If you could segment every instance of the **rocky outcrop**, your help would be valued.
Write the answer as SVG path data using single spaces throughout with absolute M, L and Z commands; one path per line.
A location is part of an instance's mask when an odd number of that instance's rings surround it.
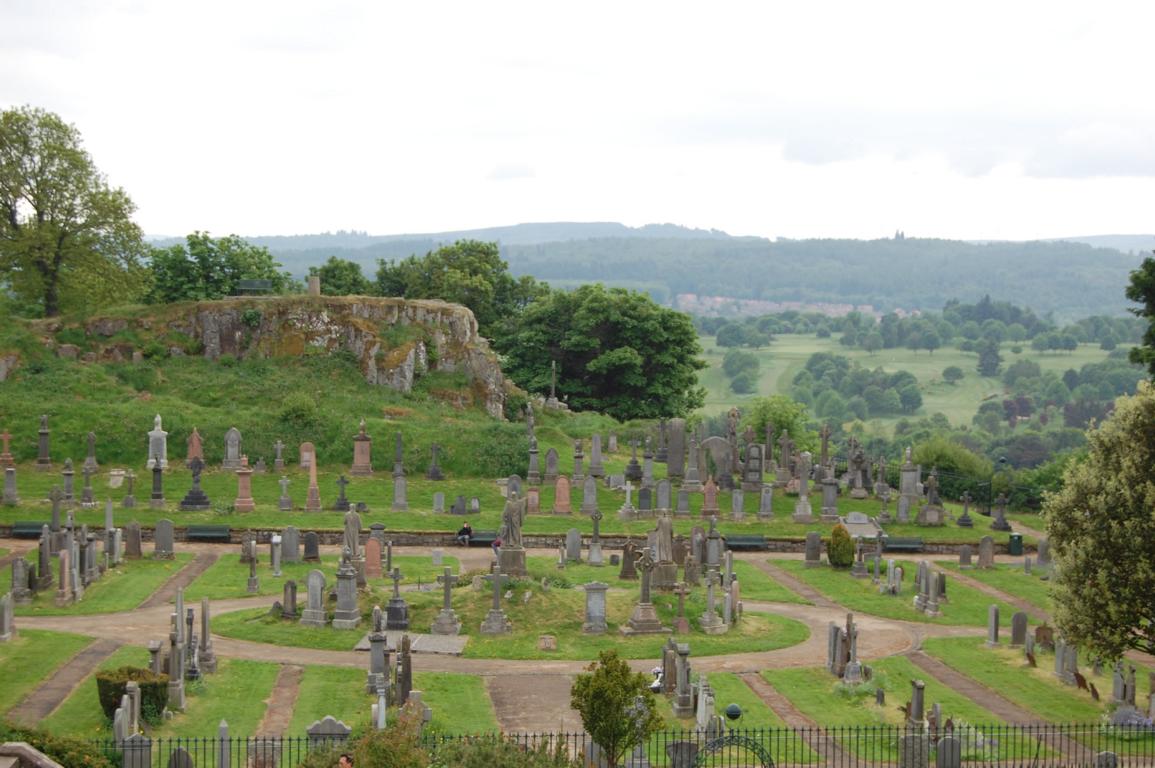
M 134 338 L 141 345 L 152 345 L 144 354 L 156 354 L 158 346 L 166 354 L 201 354 L 212 360 L 228 354 L 237 358 L 290 356 L 343 352 L 356 357 L 368 383 L 407 392 L 429 371 L 462 372 L 474 394 L 492 416 L 502 418 L 507 383 L 486 340 L 478 335 L 477 323 L 469 308 L 440 301 L 365 297 L 292 297 L 255 297 L 164 306 L 132 316 L 90 318 L 83 327 L 90 347 L 99 359 L 139 358 L 140 350 L 130 354 L 123 339 Z M 57 350 L 70 357 L 78 350 Z

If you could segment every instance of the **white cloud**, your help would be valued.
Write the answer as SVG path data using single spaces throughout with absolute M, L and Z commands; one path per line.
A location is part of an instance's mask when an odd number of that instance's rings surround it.
M 1155 103 L 1147 97 L 1148 39 L 1155 8 L 1139 2 L 1063 3 L 718 3 L 494 3 L 245 2 L 9 0 L 0 7 L 0 107 L 30 103 L 56 111 L 80 128 L 98 164 L 134 197 L 147 232 L 289 233 L 354 228 L 375 232 L 430 231 L 550 219 L 664 221 L 770 236 L 880 236 L 903 227 L 909 234 L 1017 238 L 1150 230 L 1149 212 L 1139 202 L 1155 193 Z

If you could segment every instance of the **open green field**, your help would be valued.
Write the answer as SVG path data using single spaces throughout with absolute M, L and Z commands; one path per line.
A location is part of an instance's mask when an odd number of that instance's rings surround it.
M 962 352 L 951 346 L 930 353 L 902 348 L 884 349 L 872 354 L 860 349 L 840 346 L 837 336 L 821 339 L 812 334 L 785 334 L 777 336 L 770 346 L 755 350 L 742 349 L 755 355 L 760 361 L 758 391 L 750 395 L 737 395 L 729 389 L 729 381 L 721 367 L 726 348 L 717 347 L 712 336 L 700 337 L 709 367 L 698 374 L 700 382 L 707 390 L 704 413 L 722 413 L 755 397 L 789 393 L 794 376 L 803 369 L 810 356 L 818 352 L 827 352 L 844 356 L 868 368 L 882 367 L 887 373 L 905 369 L 918 379 L 923 401 L 919 414 L 930 415 L 940 411 L 955 425 L 968 425 L 984 398 L 1003 394 L 1004 388 L 1000 379 L 980 376 L 976 371 L 977 354 Z M 1083 364 L 1101 362 L 1108 354 L 1093 344 L 1082 344 L 1072 353 L 1041 353 L 1031 350 L 1028 341 L 1019 355 L 1011 353 L 1012 343 L 1006 342 L 1001 347 L 1005 365 L 1023 359 L 1035 360 L 1043 371 L 1054 371 L 1060 374 L 1070 368 L 1079 369 Z M 965 378 L 955 385 L 942 381 L 942 370 L 952 365 L 962 368 Z M 888 431 L 900 417 L 870 420 Z

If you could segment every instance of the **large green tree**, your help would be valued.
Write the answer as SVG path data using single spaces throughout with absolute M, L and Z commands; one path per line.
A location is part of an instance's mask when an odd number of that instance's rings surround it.
M 767 424 L 773 424 L 775 441 L 779 440 L 785 430 L 798 450 L 814 451 L 818 445 L 817 433 L 808 428 L 809 417 L 807 406 L 785 395 L 775 395 L 756 399 L 743 408 L 742 423 L 751 427 L 759 437 L 764 437 Z M 779 449 L 776 444 L 774 450 L 776 455 Z
M 571 688 L 571 707 L 579 712 L 585 730 L 602 750 L 608 766 L 614 768 L 625 755 L 646 741 L 649 736 L 663 727 L 663 720 L 657 712 L 653 694 L 649 689 L 649 680 L 645 674 L 632 672 L 627 662 L 619 657 L 615 649 L 600 651 L 598 661 L 589 665 L 586 673 L 578 674 Z
M 1128 299 L 1142 306 L 1129 309 L 1132 313 L 1144 319 L 1149 323 L 1143 335 L 1141 344 L 1131 348 L 1129 355 L 1132 362 L 1146 366 L 1150 374 L 1155 378 L 1155 258 L 1146 257 L 1138 269 L 1131 272 L 1129 284 L 1125 290 L 1125 294 Z
M 620 419 L 684 416 L 704 404 L 704 389 L 697 383 L 697 371 L 705 367 L 698 338 L 688 315 L 657 305 L 646 294 L 589 283 L 571 292 L 555 291 L 538 299 L 518 315 L 511 332 L 498 339 L 497 347 L 505 356 L 504 370 L 517 384 L 532 392 L 549 392 L 552 362 L 557 361 L 557 393 L 574 410 L 598 410 Z
M 400 261 L 380 261 L 376 277 L 378 295 L 415 299 L 439 299 L 464 305 L 473 312 L 482 335 L 493 339 L 508 331 L 506 322 L 548 289 L 529 276 L 515 277 L 511 275 L 496 243 L 471 240 L 461 240 L 420 257 L 410 256 Z
M 27 106 L 0 112 L 0 280 L 6 281 L 23 305 L 50 317 L 58 315 L 64 308 L 82 308 L 113 300 L 132 301 L 141 293 L 147 277 L 140 261 L 145 251 L 140 228 L 130 219 L 136 208 L 124 189 L 110 187 L 83 146 L 79 131 L 51 112 Z
M 163 249 L 154 248 L 151 257 L 153 285 L 149 300 L 159 303 L 193 300 L 214 300 L 236 295 L 241 280 L 270 280 L 273 293 L 282 293 L 289 289 L 293 282 L 289 274 L 279 271 L 280 266 L 266 248 L 254 245 L 235 235 L 213 239 L 207 232 L 195 232 L 187 236 L 185 244 L 179 244 Z
M 372 293 L 373 285 L 364 275 L 359 264 L 355 262 L 334 256 L 330 256 L 326 262 L 319 267 L 313 266 L 309 268 L 309 276 L 319 276 L 321 285 L 321 291 L 323 295 L 366 295 Z
M 1155 654 L 1155 497 L 1155 480 L 1150 469 L 1155 465 L 1155 386 L 1141 381 L 1137 394 L 1117 399 L 1114 414 L 1099 427 L 1087 432 L 1089 450 L 1085 459 L 1067 464 L 1061 489 L 1045 498 L 1044 511 L 1056 569 L 1052 584 L 1056 623 L 1066 640 L 1085 649 L 1093 658 L 1118 659 L 1129 648 Z

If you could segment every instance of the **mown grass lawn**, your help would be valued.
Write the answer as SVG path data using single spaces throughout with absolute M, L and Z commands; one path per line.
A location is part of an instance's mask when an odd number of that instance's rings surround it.
M 93 642 L 92 638 L 80 635 L 31 629 L 18 628 L 16 636 L 6 643 L 0 643 L 0 679 L 3 683 L 0 687 L 0 715 L 5 714 L 78 652 Z
M 56 583 L 52 589 L 35 594 L 32 604 L 15 606 L 17 616 L 87 615 L 130 611 L 136 608 L 193 559 L 190 553 L 178 553 L 173 560 L 155 560 L 147 557 L 139 560 L 125 560 L 118 566 L 107 571 L 95 582 L 86 587 L 83 598 L 73 605 L 62 607 L 55 606 Z M 3 575 L 5 582 L 0 588 L 4 592 L 11 581 L 10 570 Z M 58 571 L 53 578 L 60 577 Z

